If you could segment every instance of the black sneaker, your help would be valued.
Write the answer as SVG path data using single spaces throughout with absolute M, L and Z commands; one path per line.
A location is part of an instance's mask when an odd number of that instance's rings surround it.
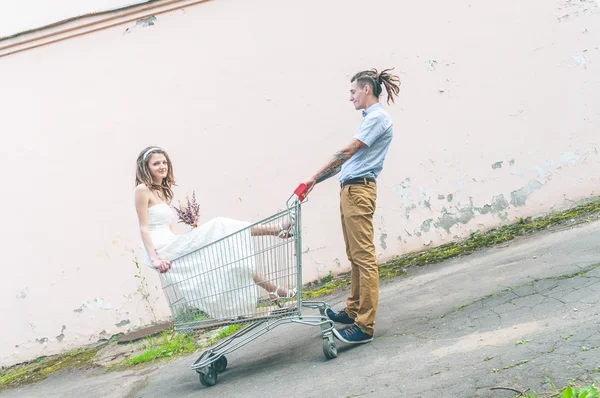
M 351 344 L 357 344 L 371 342 L 374 338 L 368 334 L 363 332 L 357 325 L 352 325 L 348 326 L 341 330 L 333 329 L 333 332 L 336 337 L 343 342 Z
M 346 310 L 342 310 L 337 313 L 336 313 L 330 308 L 326 309 L 326 314 L 329 319 L 335 322 L 345 324 L 354 324 L 354 319 L 349 316 L 345 311 Z

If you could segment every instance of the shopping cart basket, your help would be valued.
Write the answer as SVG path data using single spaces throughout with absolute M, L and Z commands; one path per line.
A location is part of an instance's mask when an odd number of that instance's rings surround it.
M 302 269 L 301 206 L 305 201 L 306 186 L 301 183 L 288 200 L 285 209 L 270 217 L 221 238 L 199 249 L 173 260 L 171 270 L 159 276 L 170 308 L 176 331 L 184 333 L 199 329 L 208 329 L 231 325 L 243 325 L 236 333 L 203 351 L 190 368 L 199 373 L 200 381 L 204 386 L 214 386 L 217 381 L 217 375 L 227 368 L 227 355 L 282 324 L 295 323 L 321 327 L 323 353 L 328 360 L 337 357 L 337 350 L 332 331 L 335 325 L 324 313 L 329 306 L 324 302 L 302 300 Z M 321 315 L 302 315 L 302 308 L 318 309 Z

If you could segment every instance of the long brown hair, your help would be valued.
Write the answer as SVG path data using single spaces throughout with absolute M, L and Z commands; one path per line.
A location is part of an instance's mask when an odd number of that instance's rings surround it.
M 172 188 L 175 184 L 172 164 L 167 152 L 158 147 L 150 146 L 141 151 L 137 159 L 135 185 L 144 184 L 151 190 L 157 193 L 160 198 L 170 203 L 173 198 L 173 193 Z M 165 156 L 168 166 L 167 176 L 163 179 L 160 185 L 154 183 L 149 166 L 149 160 L 153 154 L 161 154 Z
M 399 77 L 388 72 L 395 68 L 387 69 L 380 72 L 374 69 L 358 72 L 352 77 L 351 82 L 357 81 L 357 82 L 361 89 L 367 84 L 372 87 L 374 96 L 378 99 L 382 91 L 381 85 L 384 85 L 388 95 L 387 103 L 390 104 L 390 100 L 394 104 L 394 95 L 397 96 L 399 92 L 401 83 Z

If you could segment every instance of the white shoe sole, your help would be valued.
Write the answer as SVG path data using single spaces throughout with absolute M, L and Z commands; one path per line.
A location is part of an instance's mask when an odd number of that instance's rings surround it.
M 369 339 L 358 341 L 349 341 L 342 337 L 338 330 L 337 329 L 333 329 L 333 333 L 335 337 L 339 339 L 341 341 L 348 344 L 361 344 L 370 342 L 373 340 L 373 336 Z

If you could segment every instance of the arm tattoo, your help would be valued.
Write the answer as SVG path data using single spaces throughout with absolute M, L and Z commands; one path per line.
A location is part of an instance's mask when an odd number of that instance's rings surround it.
M 319 173 L 317 180 L 316 178 L 316 183 L 319 183 L 328 179 L 331 177 L 332 177 L 339 173 L 341 169 L 341 166 L 338 167 L 330 170 L 326 172 Z
M 340 172 L 342 164 L 349 159 L 352 155 L 343 151 L 340 151 L 335 154 L 327 165 L 317 173 L 316 178 L 316 183 L 319 183 L 328 179 L 329 178 L 334 176 Z
M 361 149 L 361 144 L 358 140 L 354 140 L 350 145 L 340 151 L 336 152 L 326 166 L 323 167 L 314 177 L 316 183 L 320 183 L 337 174 L 341 171 L 341 166 L 357 152 Z

